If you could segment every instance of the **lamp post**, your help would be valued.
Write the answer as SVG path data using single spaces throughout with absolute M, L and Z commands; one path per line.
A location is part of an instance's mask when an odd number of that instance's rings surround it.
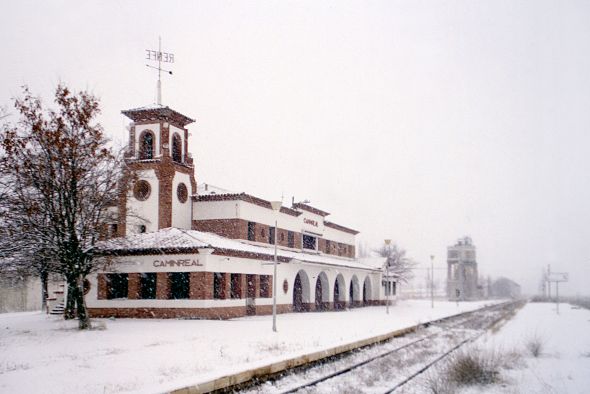
M 385 265 L 386 265 L 386 284 L 385 288 L 386 302 L 386 314 L 389 314 L 389 296 L 391 291 L 390 287 L 389 274 L 390 252 L 390 247 L 391 239 L 385 239 L 384 241 L 387 249 L 387 253 Z
M 282 201 L 272 201 L 271 204 L 272 209 L 274 212 L 275 219 L 274 238 L 274 259 L 273 286 L 273 305 L 272 309 L 273 315 L 273 332 L 277 332 L 276 321 L 276 305 L 277 283 L 277 234 L 278 226 L 277 228 L 278 220 L 278 213 L 282 205 Z
M 434 270 L 433 261 L 435 256 L 433 255 L 430 256 L 431 262 L 431 268 L 430 283 L 431 303 L 431 308 L 434 308 Z

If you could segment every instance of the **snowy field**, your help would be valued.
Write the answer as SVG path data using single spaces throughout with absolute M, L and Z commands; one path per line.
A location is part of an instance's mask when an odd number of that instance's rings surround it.
M 522 355 L 521 359 L 513 364 L 513 368 L 501 370 L 503 382 L 499 385 L 469 388 L 462 393 L 536 393 L 541 394 L 554 393 L 581 394 L 590 392 L 590 311 L 566 304 L 560 304 L 560 315 L 556 314 L 555 304 L 541 303 L 529 303 L 511 320 L 496 333 L 485 334 L 474 346 L 494 351 L 505 352 L 514 351 Z M 536 338 L 542 345 L 540 356 L 534 358 L 525 346 Z
M 485 302 L 460 303 L 436 302 L 433 310 L 430 306 L 430 301 L 399 301 L 386 315 L 384 307 L 362 308 L 339 312 L 285 314 L 277 317 L 278 333 L 272 333 L 272 316 L 256 316 L 225 321 L 203 320 L 170 320 L 94 319 L 95 330 L 81 332 L 76 329 L 77 323 L 38 313 L 0 314 L 0 392 L 13 393 L 64 393 L 161 392 L 182 387 L 272 362 L 362 339 L 483 306 Z

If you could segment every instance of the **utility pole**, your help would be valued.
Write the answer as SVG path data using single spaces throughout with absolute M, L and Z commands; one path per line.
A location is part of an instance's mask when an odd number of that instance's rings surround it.
M 434 308 L 434 268 L 433 264 L 434 258 L 436 256 L 432 255 L 430 256 L 431 262 L 431 277 L 430 283 L 431 303 L 431 308 Z
M 386 306 L 386 314 L 389 314 L 389 298 L 391 292 L 391 288 L 389 276 L 390 254 L 390 247 L 391 239 L 386 239 L 384 241 L 387 248 L 387 255 L 385 264 L 386 266 L 386 280 L 385 284 Z

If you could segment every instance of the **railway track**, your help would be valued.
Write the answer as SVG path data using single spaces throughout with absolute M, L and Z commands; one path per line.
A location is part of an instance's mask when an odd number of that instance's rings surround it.
M 482 335 L 489 329 L 512 313 L 522 303 L 505 303 L 481 309 L 459 316 L 447 318 L 425 324 L 415 332 L 338 356 L 309 366 L 300 367 L 259 381 L 255 385 L 251 382 L 246 386 L 234 387 L 227 391 L 249 393 L 322 393 L 327 392 L 350 393 L 388 393 L 395 392 L 447 357 L 453 352 Z

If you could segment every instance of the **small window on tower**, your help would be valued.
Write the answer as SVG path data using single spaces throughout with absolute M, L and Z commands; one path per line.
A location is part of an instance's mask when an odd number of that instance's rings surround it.
M 150 195 L 151 191 L 150 183 L 144 180 L 140 180 L 135 183 L 133 190 L 133 193 L 135 198 L 140 201 L 144 201 L 148 199 Z
M 182 140 L 180 136 L 176 133 L 173 135 L 172 142 L 172 159 L 174 162 L 181 163 L 182 161 Z
M 185 203 L 187 201 L 188 195 L 188 191 L 186 186 L 184 183 L 180 183 L 177 187 L 177 195 L 178 199 L 181 203 Z
M 144 131 L 141 136 L 140 141 L 139 158 L 143 160 L 144 159 L 153 159 L 154 155 L 154 134 L 150 131 Z

